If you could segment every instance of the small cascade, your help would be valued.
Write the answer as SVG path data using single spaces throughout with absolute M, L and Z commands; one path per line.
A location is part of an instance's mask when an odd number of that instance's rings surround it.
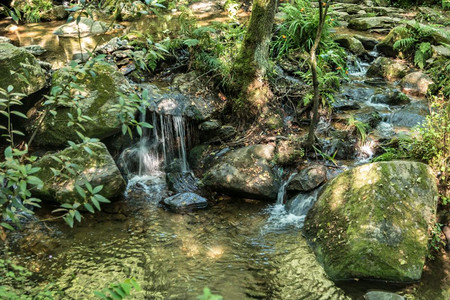
M 366 163 L 370 161 L 373 157 L 375 153 L 375 150 L 378 144 L 378 142 L 374 140 L 370 139 L 369 139 L 364 142 L 360 144 L 357 150 L 357 156 L 358 164 Z
M 359 58 L 355 56 L 351 56 L 348 61 L 347 65 L 349 73 L 350 76 L 361 77 L 366 75 L 369 65 L 369 63 L 364 62 L 359 59 Z
M 274 231 L 286 229 L 286 226 L 292 226 L 298 228 L 303 228 L 305 218 L 307 213 L 314 203 L 318 196 L 319 188 L 310 193 L 297 195 L 294 199 L 289 200 L 287 204 L 284 204 L 287 186 L 297 173 L 293 172 L 289 177 L 281 186 L 278 193 L 276 204 L 270 207 L 267 211 L 269 213 L 269 217 L 263 231 Z
M 277 200 L 276 205 L 283 205 L 285 201 L 284 202 L 286 191 L 286 189 L 288 185 L 295 176 L 296 174 L 297 176 L 297 172 L 293 172 L 285 182 L 280 186 L 277 196 Z

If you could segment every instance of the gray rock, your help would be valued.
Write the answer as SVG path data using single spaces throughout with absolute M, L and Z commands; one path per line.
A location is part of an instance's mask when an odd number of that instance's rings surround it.
M 438 192 L 433 172 L 430 167 L 422 163 L 407 161 L 393 161 L 367 164 L 345 171 L 330 181 L 307 216 L 304 228 L 306 237 L 313 243 L 313 249 L 328 275 L 334 280 L 346 280 L 356 278 L 400 282 L 416 281 L 420 279 L 428 251 L 428 227 L 434 220 L 437 206 Z
M 199 125 L 199 129 L 202 131 L 209 131 L 218 129 L 221 126 L 220 121 L 216 120 L 209 120 L 204 122 Z
M 62 203 L 72 203 L 76 201 L 80 203 L 84 201 L 76 190 L 74 185 L 84 186 L 87 182 L 94 186 L 103 185 L 103 189 L 99 193 L 109 199 L 117 198 L 121 196 L 125 188 L 125 183 L 117 166 L 103 143 L 97 142 L 98 143 L 81 144 L 76 150 L 70 147 L 56 153 L 46 155 L 34 163 L 32 167 L 39 167 L 42 169 L 35 174 L 44 182 L 43 188 L 39 190 L 34 190 L 33 193 L 36 197 L 47 200 Z M 70 176 L 70 180 L 61 175 L 55 176 L 51 169 L 60 170 L 64 170 L 64 162 L 59 162 L 51 157 L 54 156 L 65 161 L 68 157 L 71 163 L 78 165 L 81 170 L 77 170 L 76 175 L 66 172 Z M 83 148 L 86 146 L 92 150 L 93 154 L 91 155 Z
M 228 140 L 235 136 L 237 133 L 236 128 L 230 125 L 225 125 L 215 130 L 210 130 L 200 137 L 200 140 L 205 143 L 212 143 L 223 142 Z
M 254 145 L 230 151 L 220 158 L 212 168 L 208 170 L 203 179 L 204 185 L 214 190 L 229 194 L 258 199 L 275 200 L 279 189 L 279 180 L 269 163 L 274 157 L 274 153 L 275 147 L 271 145 Z
M 357 55 L 361 55 L 365 53 L 366 53 L 366 51 L 362 43 L 357 39 L 351 35 L 347 34 L 342 34 L 334 37 L 335 42 L 336 42 L 343 47 L 347 49 L 353 53 Z
M 402 105 L 410 103 L 410 100 L 408 96 L 401 92 L 395 89 L 396 90 L 387 90 L 386 92 L 379 94 L 374 95 L 371 99 L 372 104 L 373 103 L 384 104 L 393 106 Z
M 20 47 L 26 50 L 30 53 L 35 56 L 39 56 L 48 51 L 41 46 L 39 45 L 28 45 L 26 46 Z
M 350 19 L 348 27 L 352 29 L 367 31 L 372 31 L 380 29 L 392 29 L 395 25 L 400 23 L 402 19 L 383 16 L 378 16 L 376 17 L 363 17 Z
M 108 28 L 107 24 L 101 21 L 96 21 L 90 18 L 81 17 L 80 22 L 78 24 L 74 21 L 70 23 L 62 25 L 55 30 L 53 34 L 65 37 L 75 37 L 79 35 L 86 36 L 100 34 L 106 32 Z
M 420 102 L 413 102 L 403 107 L 399 110 L 392 114 L 390 121 L 394 126 L 410 128 L 421 124 L 425 121 L 426 117 L 429 113 L 429 109 L 426 103 Z
M 434 54 L 434 55 L 438 57 L 441 56 L 449 58 L 450 56 L 450 46 L 438 45 L 434 45 L 430 46 L 432 47 Z
M 375 46 L 379 43 L 377 39 L 360 35 L 354 35 L 354 38 L 358 39 L 362 44 L 366 50 L 371 51 L 375 48 Z
M 365 300 L 405 300 L 405 298 L 404 297 L 394 293 L 381 291 L 370 291 L 365 294 L 364 297 Z
M 164 199 L 162 202 L 169 209 L 175 212 L 181 212 L 202 209 L 206 208 L 208 205 L 207 199 L 196 194 L 191 192 L 186 192 L 169 197 Z
M 325 166 L 321 165 L 314 165 L 316 166 L 311 166 L 304 169 L 298 174 L 292 178 L 291 182 L 288 184 L 287 189 L 289 191 L 307 192 L 313 190 L 319 186 L 327 180 L 327 170 Z

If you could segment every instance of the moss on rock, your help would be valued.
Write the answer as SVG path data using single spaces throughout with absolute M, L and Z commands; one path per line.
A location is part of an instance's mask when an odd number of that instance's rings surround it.
M 82 95 L 79 105 L 83 114 L 91 118 L 92 120 L 81 122 L 85 129 L 83 133 L 85 136 L 98 138 L 102 139 L 110 136 L 120 131 L 121 125 L 116 112 L 109 111 L 112 106 L 119 103 L 119 93 L 126 93 L 130 91 L 130 86 L 125 77 L 113 67 L 107 64 L 96 63 L 93 68 L 96 75 L 94 76 L 88 73 L 84 74 L 78 74 L 76 82 L 82 90 L 74 89 L 69 89 L 69 97 L 74 97 L 78 95 Z M 74 129 L 66 127 L 70 120 L 68 114 L 77 115 L 73 108 L 61 105 L 55 109 L 57 113 L 56 115 L 49 115 L 41 122 L 42 115 L 37 111 L 31 119 L 32 123 L 29 127 L 29 131 L 33 131 L 38 126 L 37 130 L 36 143 L 43 146 L 59 147 L 64 145 L 69 141 L 80 141 Z M 68 78 L 66 70 L 60 69 L 53 75 L 52 82 L 52 86 L 66 86 Z
M 312 244 L 318 259 L 322 263 L 327 273 L 334 280 L 342 280 L 356 278 L 362 278 L 402 282 L 416 281 L 420 279 L 428 249 L 428 227 L 435 216 L 437 201 L 437 187 L 430 167 L 422 163 L 403 161 L 393 161 L 368 164 L 344 172 L 330 182 L 308 215 L 305 224 L 305 232 Z
M 82 202 L 82 199 L 75 189 L 75 185 L 84 186 L 88 181 L 92 186 L 103 185 L 100 194 L 109 199 L 116 198 L 122 194 L 125 188 L 125 183 L 112 157 L 103 143 L 82 144 L 77 150 L 70 147 L 56 153 L 46 155 L 34 163 L 33 167 L 39 167 L 42 169 L 36 174 L 44 183 L 43 188 L 38 191 L 34 191 L 34 195 L 42 199 L 64 203 Z M 75 175 L 68 172 L 65 166 L 66 162 L 77 165 L 78 167 Z M 86 145 L 94 153 L 90 155 L 85 149 Z M 59 175 L 55 175 L 52 169 L 62 173 Z
M 46 75 L 44 70 L 40 66 L 34 56 L 24 49 L 20 48 L 8 43 L 0 43 L 0 88 L 6 89 L 11 84 L 14 88 L 14 92 L 20 92 L 29 95 L 42 89 L 46 83 Z M 22 79 L 23 77 L 27 78 L 28 82 Z

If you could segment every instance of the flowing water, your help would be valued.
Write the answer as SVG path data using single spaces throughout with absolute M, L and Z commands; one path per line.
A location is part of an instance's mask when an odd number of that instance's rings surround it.
M 301 233 L 304 220 L 320 191 L 300 194 L 286 201 L 286 188 L 295 173 L 286 180 L 280 189 L 277 203 L 273 205 L 263 201 L 222 197 L 211 198 L 209 209 L 182 214 L 174 214 L 161 208 L 158 203 L 169 195 L 165 172 L 178 174 L 173 190 L 196 190 L 196 179 L 190 176 L 187 155 L 191 139 L 188 121 L 179 116 L 165 115 L 152 112 L 141 116 L 155 127 L 145 131 L 139 142 L 122 153 L 120 166 L 128 178 L 128 186 L 123 200 L 104 208 L 105 212 L 94 215 L 86 215 L 82 223 L 72 230 L 62 223 L 52 223 L 38 230 L 40 234 L 49 237 L 54 243 L 43 251 L 34 250 L 46 239 L 38 238 L 35 244 L 25 241 L 28 248 L 12 243 L 10 257 L 15 263 L 28 266 L 38 274 L 33 285 L 40 281 L 55 283 L 54 288 L 63 292 L 57 299 L 94 299 L 93 291 L 102 289 L 110 284 L 134 277 L 142 287 L 142 291 L 133 293 L 133 299 L 195 299 L 206 286 L 227 299 L 357 299 L 366 291 L 375 288 L 387 289 L 386 284 L 361 283 L 351 282 L 337 286 L 328 279 Z M 361 108 L 351 113 L 378 110 L 384 119 L 376 128 L 379 135 L 392 136 L 404 125 L 396 121 L 396 116 L 404 107 L 392 107 L 372 102 L 374 95 L 392 86 L 384 84 L 380 87 L 364 78 L 368 64 L 355 59 L 351 69 L 349 83 L 343 87 L 343 97 L 358 103 Z M 21 26 L 6 34 L 19 44 L 40 44 L 49 50 L 48 56 L 54 66 L 62 64 L 71 58 L 74 42 L 45 35 L 61 24 L 53 22 L 33 25 Z M 390 288 L 394 290 L 420 291 L 418 299 L 439 299 L 434 292 L 442 288 L 442 282 L 449 282 L 440 265 L 425 271 L 422 284 Z M 361 144 L 357 163 L 363 163 L 373 156 L 377 141 L 369 139 Z M 137 22 L 104 38 L 122 34 L 146 24 Z M 410 99 L 415 106 L 420 99 Z M 40 211 L 42 218 L 48 217 L 44 211 Z M 98 42 L 93 36 L 91 46 Z M 412 116 L 411 123 L 420 119 Z M 323 121 L 324 130 L 330 125 Z M 413 109 L 407 108 L 406 115 Z

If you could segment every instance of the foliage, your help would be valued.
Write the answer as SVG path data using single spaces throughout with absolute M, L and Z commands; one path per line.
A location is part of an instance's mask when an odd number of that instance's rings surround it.
M 124 299 L 131 295 L 132 289 L 135 289 L 135 291 L 140 291 L 141 288 L 137 281 L 133 278 L 131 278 L 119 283 L 112 284 L 107 288 L 106 288 L 101 291 L 94 291 L 94 295 L 101 299 L 110 300 L 119 300 Z
M 289 3 L 282 4 L 280 10 L 284 15 L 284 19 L 275 29 L 276 35 L 271 46 L 271 52 L 272 56 L 279 57 L 292 51 L 296 51 L 300 50 L 305 51 L 309 51 L 313 45 L 319 23 L 318 10 L 311 6 L 311 1 L 303 0 L 295 0 L 293 4 Z M 328 20 L 324 24 L 319 48 L 326 50 L 337 47 L 331 38 L 329 29 L 333 27 L 336 23 L 333 18 L 328 17 Z
M 170 40 L 166 39 L 160 42 L 154 42 L 152 37 L 142 32 L 133 31 L 128 34 L 125 37 L 133 36 L 133 40 L 129 44 L 133 46 L 139 51 L 132 51 L 133 60 L 137 67 L 142 70 L 149 72 L 154 71 L 157 66 L 158 62 L 165 59 L 165 55 L 169 53 L 167 46 L 168 47 Z
M 405 37 L 400 39 L 393 44 L 394 50 L 402 51 L 404 56 L 413 60 L 415 64 L 422 69 L 426 67 L 426 62 L 432 55 L 432 51 L 431 44 L 433 41 L 433 36 L 436 31 L 445 35 L 449 34 L 441 29 L 436 28 L 417 23 L 415 23 L 414 26 L 410 26 L 406 27 L 402 26 L 397 27 L 393 30 Z
M 445 99 L 439 99 L 434 98 L 433 109 L 423 125 L 416 129 L 420 138 L 416 139 L 412 142 L 412 155 L 417 158 L 425 161 L 431 165 L 436 172 L 440 174 L 439 178 L 441 186 L 444 188 L 444 193 L 448 193 L 448 187 L 450 171 L 450 107 Z M 444 194 L 447 198 L 450 195 Z
M 339 91 L 342 78 L 347 78 L 347 72 L 345 69 L 346 64 L 344 59 L 345 55 L 345 51 L 339 46 L 335 45 L 335 48 L 329 50 L 318 55 L 317 64 L 317 69 L 319 84 L 319 88 L 323 104 L 328 104 L 334 101 L 334 93 Z M 295 73 L 296 75 L 300 76 L 305 83 L 310 86 L 312 85 L 312 73 L 310 67 L 306 72 L 301 70 Z M 306 106 L 313 99 L 312 91 L 303 97 L 303 105 Z
M 30 1 L 24 1 L 22 5 L 15 6 L 11 10 L 5 7 L 3 13 L 10 17 L 17 23 L 21 22 L 21 21 L 29 23 L 40 22 L 40 13 L 47 10 L 51 9 L 53 5 L 51 0 L 32 0 Z
M 441 229 L 443 226 L 443 224 L 437 223 L 435 223 L 433 227 L 431 229 L 431 236 L 429 242 L 429 250 L 435 251 L 439 251 L 441 247 L 445 246 L 445 242 L 443 237 L 442 236 Z M 434 259 L 434 257 L 430 251 L 428 254 L 428 258 L 433 259 Z
M 52 300 L 57 293 L 57 292 L 51 290 L 52 286 L 51 285 L 41 286 L 37 286 L 33 284 L 32 278 L 34 274 L 23 267 L 15 264 L 11 261 L 7 259 L 0 259 L 0 299 L 17 300 Z
M 389 161 L 399 159 L 406 159 L 411 158 L 411 144 L 413 140 L 407 135 L 400 135 L 399 137 L 392 141 L 387 145 L 381 145 L 380 147 L 384 152 L 384 153 L 372 159 L 372 162 Z
M 222 296 L 214 294 L 212 294 L 209 288 L 205 287 L 203 290 L 203 295 L 198 296 L 197 299 L 198 300 L 222 300 L 223 298 Z
M 357 120 L 352 116 L 351 115 L 348 119 L 348 130 L 351 131 L 356 130 L 360 137 L 361 143 L 364 143 L 367 137 L 367 131 L 370 127 L 369 125 L 361 121 Z
M 147 15 L 151 13 L 159 14 L 158 9 L 165 8 L 165 6 L 161 3 L 164 1 L 156 0 L 145 0 L 141 1 L 131 0 L 100 0 L 99 3 L 99 7 L 109 9 L 115 17 L 113 18 L 120 19 L 122 16 L 122 12 L 126 11 L 131 14 L 136 15 Z

